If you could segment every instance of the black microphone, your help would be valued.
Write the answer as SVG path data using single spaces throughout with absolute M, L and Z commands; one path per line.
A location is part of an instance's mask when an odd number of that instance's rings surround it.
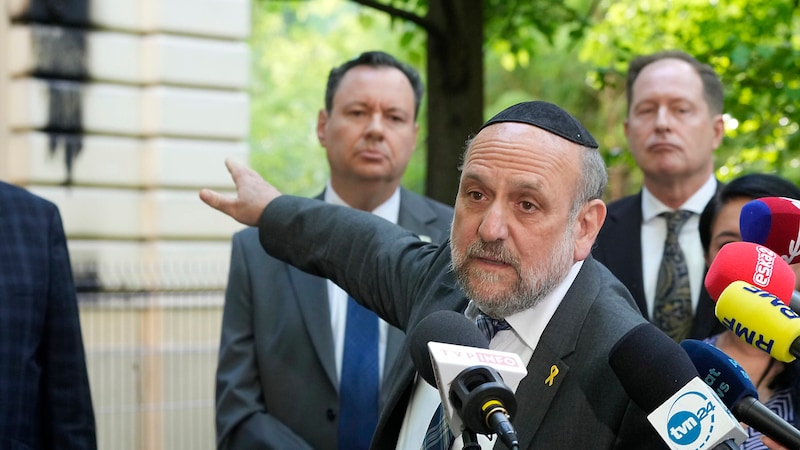
M 687 352 L 703 380 L 716 392 L 719 397 L 733 413 L 737 419 L 745 423 L 784 446 L 791 449 L 800 449 L 800 431 L 787 422 L 759 401 L 757 390 L 747 374 L 738 363 L 719 349 L 702 341 L 687 339 L 680 344 Z
M 790 300 L 789 307 L 794 311 L 800 313 L 800 292 L 796 290 L 793 290 Z
M 455 412 L 460 420 L 445 414 L 449 424 L 454 433 L 462 431 L 461 423 L 469 432 L 488 435 L 496 433 L 501 441 L 510 449 L 519 448 L 516 432 L 510 420 L 516 412 L 517 403 L 513 391 L 506 385 L 500 372 L 506 365 L 516 373 L 522 364 L 517 355 L 488 350 L 488 341 L 478 327 L 461 313 L 446 310 L 435 312 L 423 318 L 409 334 L 408 338 L 411 357 L 418 372 L 426 382 L 438 388 L 445 408 Z M 438 351 L 430 349 L 428 343 L 450 344 Z M 497 365 L 498 355 L 506 355 L 504 360 L 513 363 Z
M 633 328 L 616 343 L 609 355 L 609 363 L 629 397 L 648 414 L 647 418 L 666 444 L 672 449 L 705 448 L 732 448 L 730 440 L 738 444 L 746 440 L 747 434 L 709 386 L 699 379 L 697 370 L 689 357 L 682 347 L 650 323 L 643 323 Z

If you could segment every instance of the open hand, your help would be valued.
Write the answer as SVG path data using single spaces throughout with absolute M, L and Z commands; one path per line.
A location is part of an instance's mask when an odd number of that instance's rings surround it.
M 242 164 L 229 159 L 224 162 L 236 186 L 237 196 L 224 195 L 209 189 L 202 189 L 199 193 L 200 199 L 210 206 L 228 215 L 242 224 L 256 226 L 265 207 L 274 199 L 281 195 L 280 191 L 266 181 L 256 172 Z

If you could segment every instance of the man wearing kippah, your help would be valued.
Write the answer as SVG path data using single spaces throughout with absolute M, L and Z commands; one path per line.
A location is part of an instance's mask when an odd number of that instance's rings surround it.
M 466 147 L 450 239 L 440 243 L 420 243 L 412 234 L 362 213 L 280 194 L 257 174 L 231 161 L 227 164 L 237 188 L 237 198 L 206 190 L 200 191 L 201 200 L 243 223 L 258 226 L 262 246 L 270 254 L 310 272 L 330 277 L 396 327 L 412 331 L 421 319 L 438 310 L 454 310 L 473 318 L 485 316 L 508 323 L 490 339 L 490 349 L 516 353 L 527 366 L 527 374 L 516 389 L 518 409 L 513 421 L 519 438 L 519 449 L 595 449 L 666 448 L 640 408 L 633 404 L 608 363 L 609 352 L 627 332 L 646 322 L 621 283 L 589 254 L 607 211 L 601 197 L 606 185 L 606 170 L 593 137 L 574 117 L 553 104 L 536 101 L 513 105 L 487 121 Z M 463 448 L 461 438 L 448 442 L 427 441 L 418 430 L 430 423 L 436 409 L 420 407 L 436 391 L 416 376 L 408 355 L 401 355 L 397 375 L 389 389 L 389 402 L 382 410 L 371 449 Z M 506 448 L 502 443 L 488 444 L 479 438 L 482 448 Z

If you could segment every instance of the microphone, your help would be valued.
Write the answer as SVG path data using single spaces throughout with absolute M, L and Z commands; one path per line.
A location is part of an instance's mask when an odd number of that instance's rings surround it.
M 697 340 L 687 339 L 680 344 L 688 354 L 702 378 L 717 394 L 738 420 L 745 423 L 784 446 L 791 449 L 800 449 L 800 431 L 787 422 L 758 400 L 758 393 L 750 378 L 741 366 L 721 350 L 705 342 Z
M 750 201 L 743 206 L 740 215 L 740 232 L 743 240 L 763 245 L 778 253 L 789 265 L 800 261 L 800 200 L 783 197 L 764 197 Z
M 685 450 L 703 448 L 733 448 L 730 440 L 739 445 L 747 438 L 747 434 L 709 386 L 699 379 L 696 368 L 683 348 L 650 323 L 643 323 L 630 330 L 615 344 L 609 355 L 609 363 L 629 397 L 648 414 L 647 418 L 666 444 L 673 450 Z
M 519 446 L 516 432 L 510 420 L 516 412 L 517 405 L 514 391 L 528 371 L 517 354 L 488 350 L 488 341 L 476 325 L 461 313 L 446 310 L 432 313 L 421 320 L 408 337 L 411 356 L 417 370 L 425 381 L 438 388 L 441 398 L 444 416 L 455 435 L 466 431 L 488 435 L 495 434 L 509 448 L 513 449 Z
M 751 242 L 730 242 L 722 247 L 710 265 L 704 281 L 705 286 L 711 298 L 716 301 L 723 290 L 735 281 L 744 281 L 772 293 L 785 302 L 789 303 L 794 291 L 796 277 L 793 269 L 773 251 L 762 245 Z
M 800 316 L 774 295 L 743 281 L 735 281 L 723 291 L 716 303 L 715 314 L 722 324 L 747 343 L 768 353 L 777 360 L 788 363 L 800 356 Z
M 790 308 L 796 312 L 800 312 L 800 294 L 797 290 L 793 290 L 792 294 L 790 298 L 790 302 L 789 304 Z

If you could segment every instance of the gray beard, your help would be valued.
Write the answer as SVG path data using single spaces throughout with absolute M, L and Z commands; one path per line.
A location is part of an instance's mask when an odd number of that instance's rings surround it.
M 478 241 L 471 243 L 463 254 L 451 247 L 451 267 L 459 285 L 469 299 L 486 314 L 492 317 L 501 319 L 536 306 L 562 282 L 573 264 L 574 243 L 567 230 L 554 251 L 551 259 L 544 264 L 521 271 L 519 262 L 508 254 L 503 247 Z M 517 281 L 511 289 L 490 294 L 481 294 L 488 291 L 485 286 L 495 285 L 500 280 L 497 275 L 472 269 L 467 264 L 469 255 L 490 253 L 491 254 L 514 268 L 517 273 Z

